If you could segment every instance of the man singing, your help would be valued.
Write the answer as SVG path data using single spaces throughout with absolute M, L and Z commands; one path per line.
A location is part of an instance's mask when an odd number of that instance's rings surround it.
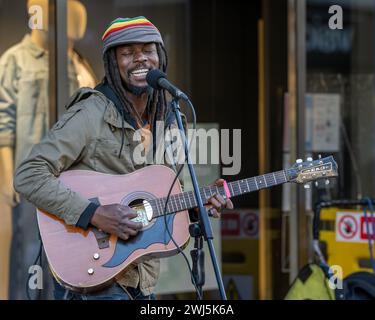
M 146 152 L 150 144 L 146 142 L 153 135 L 157 121 L 163 121 L 165 128 L 176 127 L 174 116 L 166 97 L 164 90 L 154 91 L 147 85 L 146 76 L 150 70 L 157 69 L 166 72 L 168 59 L 160 32 L 150 21 L 143 17 L 134 18 L 118 18 L 109 25 L 103 36 L 103 57 L 105 72 L 105 78 L 95 90 L 84 88 L 77 91 L 67 104 L 65 113 L 39 144 L 35 145 L 26 160 L 22 162 L 16 171 L 14 182 L 15 189 L 26 199 L 42 210 L 52 213 L 64 220 L 66 224 L 73 225 L 86 229 L 91 225 L 108 233 L 113 234 L 126 241 L 137 234 L 142 225 L 131 220 L 137 216 L 130 207 L 118 204 L 104 205 L 97 205 L 65 187 L 57 178 L 64 170 L 91 170 L 104 173 L 117 174 L 126 174 L 141 168 L 147 164 L 135 163 L 131 155 L 134 150 L 133 134 L 137 130 L 141 130 Z M 64 288 L 56 282 L 55 299 L 154 299 L 153 291 L 159 275 L 159 259 L 151 259 L 133 266 L 112 285 L 100 291 L 89 294 L 79 294 Z M 233 208 L 231 201 L 217 194 L 210 198 L 213 216 L 218 217 L 223 207 Z M 222 185 L 224 180 L 219 179 L 215 184 Z

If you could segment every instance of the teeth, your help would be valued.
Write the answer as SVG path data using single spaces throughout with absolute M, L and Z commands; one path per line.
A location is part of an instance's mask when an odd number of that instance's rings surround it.
M 131 73 L 133 74 L 137 74 L 135 75 L 139 74 L 143 74 L 148 72 L 148 69 L 138 69 L 140 70 L 136 70 Z

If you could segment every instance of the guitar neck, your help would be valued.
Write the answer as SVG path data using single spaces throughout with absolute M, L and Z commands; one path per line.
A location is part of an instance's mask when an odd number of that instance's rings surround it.
M 226 183 L 228 187 L 227 191 L 230 195 L 230 197 L 234 197 L 278 185 L 288 182 L 286 174 L 284 170 L 283 170 L 263 175 Z M 168 214 L 194 208 L 198 206 L 195 196 L 194 191 L 189 191 L 178 194 L 171 195 L 168 201 L 166 210 L 165 210 L 165 206 L 167 198 L 166 197 L 162 198 L 153 199 L 149 201 L 153 208 L 154 216 L 155 217 L 163 215 L 165 211 Z M 227 198 L 227 194 L 224 187 L 210 186 L 200 188 L 200 194 L 204 204 L 208 204 L 208 199 L 215 194 L 219 194 L 225 198 Z

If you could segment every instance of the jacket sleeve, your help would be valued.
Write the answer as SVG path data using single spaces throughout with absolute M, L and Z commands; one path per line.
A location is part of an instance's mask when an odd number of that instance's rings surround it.
M 3 56 L 0 60 L 0 147 L 8 146 L 13 147 L 15 139 L 16 117 L 16 98 L 17 90 L 16 85 L 17 81 L 16 76 L 16 69 L 17 67 L 13 57 L 11 56 Z
M 57 179 L 61 172 L 65 171 L 77 161 L 79 161 L 86 151 L 86 147 L 90 140 L 90 127 L 86 108 L 79 103 L 68 110 L 40 142 L 33 147 L 29 155 L 20 165 L 16 170 L 14 180 L 14 189 L 37 207 L 62 219 L 69 225 L 75 225 L 78 221 L 81 215 L 90 204 L 90 201 L 77 193 L 64 186 L 62 182 Z

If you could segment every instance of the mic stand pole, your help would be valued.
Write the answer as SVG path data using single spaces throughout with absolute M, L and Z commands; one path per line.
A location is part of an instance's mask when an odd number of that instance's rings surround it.
M 219 268 L 213 244 L 213 235 L 212 228 L 206 208 L 204 207 L 199 188 L 194 168 L 192 164 L 189 152 L 189 149 L 183 126 L 182 121 L 178 99 L 174 98 L 171 105 L 176 118 L 181 137 L 184 144 L 185 154 L 189 171 L 192 181 L 194 189 L 195 197 L 196 198 L 199 210 L 199 225 L 205 240 L 207 242 L 212 263 L 214 269 L 217 282 L 220 294 L 222 300 L 226 300 L 226 294 L 224 288 L 223 282 Z
M 203 239 L 203 235 L 200 227 L 198 223 L 194 223 L 189 226 L 189 232 L 192 237 L 194 237 L 194 248 L 190 252 L 193 264 L 192 269 L 192 275 L 194 278 L 195 283 L 198 291 L 197 295 L 197 299 L 203 298 L 203 290 L 202 288 L 205 282 L 204 262 Z

